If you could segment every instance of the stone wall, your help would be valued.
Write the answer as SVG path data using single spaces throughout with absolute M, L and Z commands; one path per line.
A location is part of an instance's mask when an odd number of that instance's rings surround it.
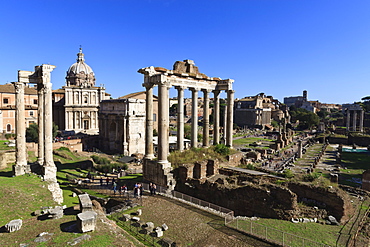
M 16 161 L 16 155 L 15 150 L 10 150 L 12 151 L 4 151 L 0 152 L 0 169 L 6 169 L 9 164 L 17 162 Z
M 162 164 L 158 164 L 157 161 L 149 160 L 144 160 L 143 169 L 143 176 L 144 180 L 145 180 L 155 183 L 155 184 L 169 188 L 170 190 L 174 188 L 172 187 L 175 186 L 175 180 L 173 180 L 173 174 L 171 173 L 172 169 L 171 167 L 164 168 Z
M 241 164 L 241 160 L 243 159 L 244 154 L 241 152 L 240 152 L 227 156 L 228 164 L 228 166 L 237 166 Z
M 329 215 L 333 215 L 339 221 L 343 222 L 349 219 L 350 214 L 353 212 L 351 201 L 347 194 L 342 190 L 338 188 L 334 187 L 329 188 L 317 187 L 311 185 L 299 183 L 289 183 L 288 186 L 291 191 L 295 193 L 298 197 L 298 201 L 300 201 L 304 198 L 309 199 L 313 201 L 319 202 L 318 205 L 320 209 L 320 204 L 322 205 L 321 207 L 327 211 Z
M 208 180 L 203 183 L 199 180 L 189 180 L 187 184 L 183 183 L 177 183 L 176 190 L 223 207 L 233 210 L 235 215 L 252 216 L 259 216 L 283 219 L 289 220 L 290 218 L 295 217 L 298 210 L 297 205 L 297 196 L 288 189 L 271 184 L 257 185 L 250 183 L 248 183 L 243 186 L 236 186 L 228 176 L 217 175 L 221 177 L 214 183 L 208 181 Z M 191 183 L 191 186 L 186 185 Z
M 281 219 L 289 220 L 293 217 L 306 217 L 309 211 L 309 217 L 323 218 L 323 216 L 332 215 L 339 221 L 343 223 L 348 219 L 353 210 L 350 200 L 345 192 L 338 188 L 326 188 L 297 183 L 289 183 L 286 187 L 277 185 L 270 183 L 268 178 L 259 177 L 253 177 L 245 175 L 237 176 L 229 176 L 216 173 L 215 175 L 199 179 L 194 178 L 194 174 L 193 170 L 196 166 L 188 165 L 177 168 L 175 173 L 178 181 L 175 188 L 178 191 L 220 206 L 233 210 L 235 215 L 267 217 Z M 298 206 L 298 202 L 304 202 L 309 206 L 302 211 Z M 313 210 L 313 206 L 318 206 L 318 210 Z

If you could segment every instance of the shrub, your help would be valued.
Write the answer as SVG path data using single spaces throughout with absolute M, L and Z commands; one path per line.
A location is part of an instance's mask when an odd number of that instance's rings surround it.
M 287 178 L 293 178 L 294 177 L 294 173 L 289 169 L 285 169 L 283 173 L 284 177 Z
M 214 148 L 215 152 L 216 152 L 222 155 L 229 155 L 230 153 L 230 148 L 223 144 L 218 144 L 214 146 Z
M 255 166 L 252 164 L 248 164 L 247 163 L 246 168 L 251 170 L 255 170 Z
M 69 151 L 70 152 L 69 148 L 65 147 L 61 147 L 56 150 L 61 151 Z
M 311 182 L 320 177 L 321 175 L 320 173 L 312 172 L 314 173 L 307 174 L 303 176 L 303 180 L 309 182 Z

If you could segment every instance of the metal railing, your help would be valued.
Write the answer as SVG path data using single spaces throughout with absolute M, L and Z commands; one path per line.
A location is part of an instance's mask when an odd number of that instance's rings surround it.
M 295 246 L 316 247 L 326 247 L 330 245 L 328 245 L 321 243 L 308 239 L 289 233 L 285 232 L 263 225 L 257 223 L 252 220 L 241 219 L 228 216 L 225 216 L 225 222 L 226 226 L 230 227 L 249 234 L 256 237 L 260 239 L 266 240 L 269 242 L 284 246 Z

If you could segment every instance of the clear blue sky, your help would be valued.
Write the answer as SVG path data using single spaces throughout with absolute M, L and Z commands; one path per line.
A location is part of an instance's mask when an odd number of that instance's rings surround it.
M 52 73 L 53 88 L 57 89 L 64 85 L 66 71 L 76 60 L 76 55 L 81 44 L 85 55 L 86 62 L 95 71 L 97 85 L 105 84 L 107 92 L 117 97 L 130 93 L 145 90 L 142 86 L 143 76 L 136 72 L 140 67 L 155 66 L 171 69 L 176 60 L 193 59 L 201 71 L 209 76 L 234 79 L 235 97 L 241 98 L 263 92 L 282 101 L 284 97 L 302 95 L 302 90 L 307 90 L 309 99 L 329 103 L 350 103 L 370 94 L 370 0 L 364 0 L 223 0 L 196 1 L 156 0 L 82 0 L 78 1 L 62 0 L 22 0 L 17 1 L 0 1 L 0 84 L 17 80 L 17 70 L 33 70 L 35 65 L 49 63 L 58 66 Z M 174 89 L 170 94 L 175 95 Z

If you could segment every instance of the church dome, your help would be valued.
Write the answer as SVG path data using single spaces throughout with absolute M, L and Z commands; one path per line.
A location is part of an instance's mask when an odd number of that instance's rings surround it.
M 95 76 L 93 71 L 91 67 L 85 63 L 84 55 L 82 52 L 82 48 L 80 48 L 80 50 L 78 54 L 77 55 L 77 62 L 71 65 L 67 72 L 66 81 L 67 79 L 67 86 L 74 86 L 91 87 L 95 85 Z

